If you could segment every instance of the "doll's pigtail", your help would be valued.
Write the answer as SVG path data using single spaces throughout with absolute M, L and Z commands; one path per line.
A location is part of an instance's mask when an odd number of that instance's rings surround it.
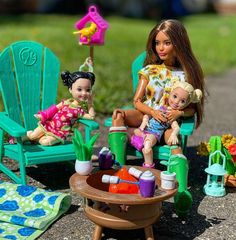
M 68 87 L 69 88 L 72 86 L 73 82 L 71 77 L 71 73 L 70 72 L 66 70 L 67 71 L 63 71 L 61 74 L 61 78 L 63 82 L 63 85 Z
M 199 89 L 195 89 L 193 92 L 191 100 L 192 103 L 196 103 L 200 102 L 200 101 L 202 97 L 202 91 Z
M 91 86 L 93 86 L 95 82 L 95 76 L 93 72 L 87 72 L 88 78 L 91 82 Z

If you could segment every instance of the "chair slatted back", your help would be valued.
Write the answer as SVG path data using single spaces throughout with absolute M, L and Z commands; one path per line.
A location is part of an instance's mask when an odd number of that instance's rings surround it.
M 58 84 L 58 78 L 60 67 L 60 63 L 58 59 L 51 50 L 38 43 L 30 41 L 20 41 L 12 44 L 8 47 L 4 49 L 0 55 L 0 81 L 5 111 L 13 120 L 22 125 L 27 129 L 31 129 L 36 128 L 37 120 L 34 116 L 39 110 L 44 109 L 55 103 L 56 99 Z

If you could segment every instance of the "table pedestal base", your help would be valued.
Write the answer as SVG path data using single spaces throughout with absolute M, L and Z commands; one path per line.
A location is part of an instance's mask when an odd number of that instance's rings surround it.
M 159 219 L 162 212 L 161 209 L 161 202 L 157 202 L 152 204 L 142 205 L 130 205 L 106 204 L 102 202 L 94 201 L 89 205 L 87 204 L 85 208 L 85 213 L 88 218 L 96 224 L 93 236 L 93 240 L 100 240 L 102 235 L 103 227 L 114 229 L 123 230 L 128 230 L 135 229 L 144 228 L 145 234 L 147 240 L 154 240 L 152 225 L 154 223 Z

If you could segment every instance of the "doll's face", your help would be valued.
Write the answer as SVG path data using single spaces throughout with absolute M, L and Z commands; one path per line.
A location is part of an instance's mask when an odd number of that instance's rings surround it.
M 92 91 L 91 81 L 87 79 L 83 78 L 79 78 L 73 83 L 71 88 L 69 90 L 72 96 L 75 100 L 84 101 L 86 101 L 91 97 Z
M 160 31 L 156 36 L 155 40 L 156 44 L 156 51 L 160 59 L 168 66 L 174 65 L 173 64 L 175 60 L 175 53 L 173 45 L 169 37 L 164 32 Z
M 168 102 L 170 107 L 175 110 L 180 110 L 184 108 L 188 105 L 189 101 L 189 93 L 183 89 L 179 87 L 178 87 L 171 91 L 171 92 L 168 99 L 170 100 Z

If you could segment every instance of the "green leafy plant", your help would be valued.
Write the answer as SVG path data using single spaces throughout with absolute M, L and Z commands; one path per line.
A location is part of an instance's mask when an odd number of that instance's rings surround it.
M 164 160 L 159 162 L 162 163 L 160 164 L 167 166 L 167 171 L 165 171 L 166 174 L 170 174 L 171 173 L 170 168 L 170 167 L 178 164 L 178 161 L 176 160 L 171 160 L 171 155 L 168 161 Z
M 81 161 L 86 161 L 91 160 L 91 158 L 93 151 L 93 146 L 100 134 L 98 133 L 93 136 L 89 141 L 90 142 L 86 143 L 84 142 L 82 134 L 78 131 L 80 130 L 75 129 L 74 133 L 74 137 L 72 139 L 73 144 L 76 156 L 77 159 Z

